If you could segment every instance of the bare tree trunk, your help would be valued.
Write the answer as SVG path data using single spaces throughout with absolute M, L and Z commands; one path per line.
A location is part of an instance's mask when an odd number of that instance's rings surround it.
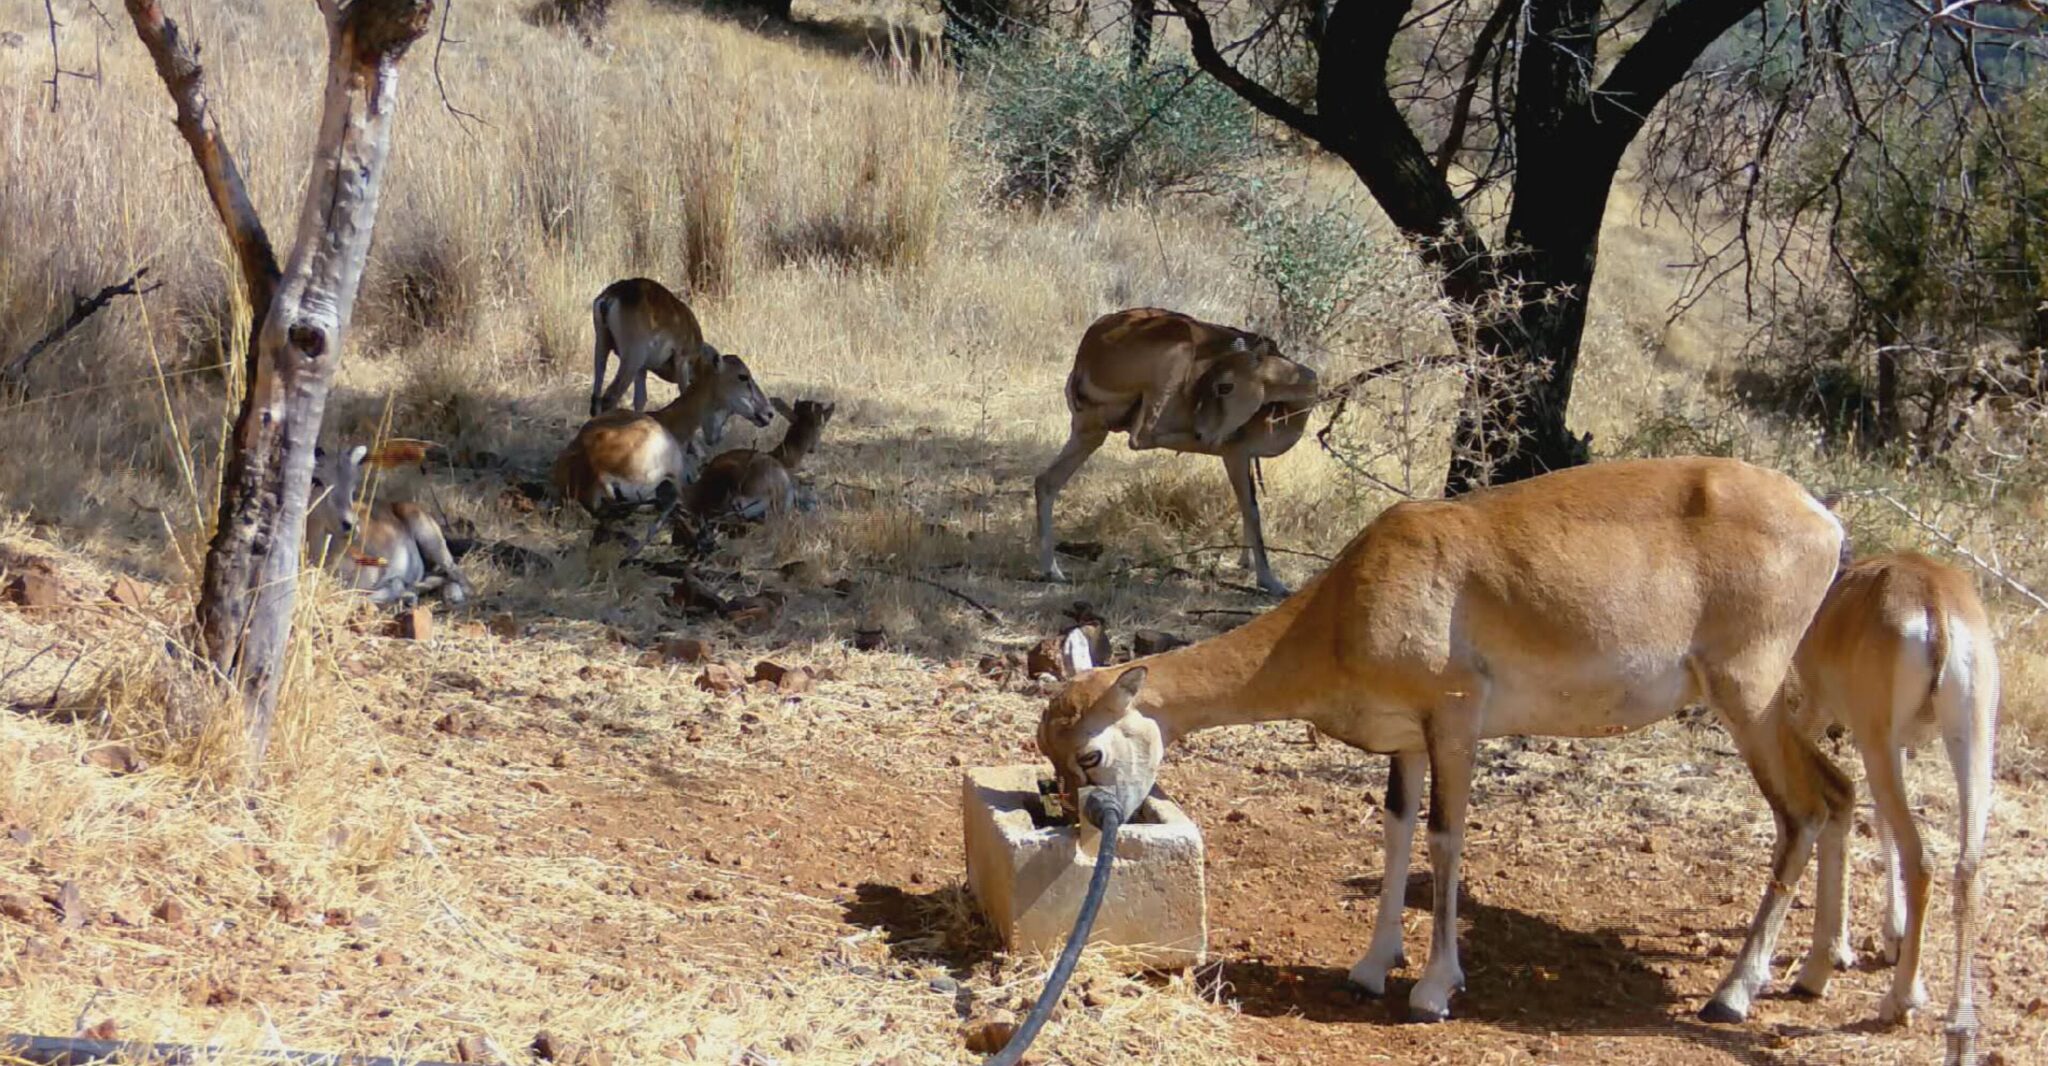
M 281 271 L 230 154 L 209 119 L 197 53 L 153 0 L 126 0 L 128 11 L 178 108 L 178 127 L 189 143 L 242 266 L 252 305 L 257 311 L 244 396 L 225 466 L 217 528 L 208 552 L 196 618 L 203 650 L 215 667 L 241 685 L 252 759 L 260 761 L 269 740 L 290 634 L 315 445 L 370 243 L 396 102 L 398 61 L 427 28 L 433 0 L 318 0 L 329 31 L 329 68 L 315 155 L 290 259 Z
M 1441 272 L 1441 289 L 1471 326 L 1469 343 L 1481 358 L 1461 413 L 1445 483 L 1447 495 L 1583 462 L 1588 444 L 1568 431 L 1566 420 L 1605 204 L 1623 154 L 1645 119 L 1714 39 L 1760 6 L 1760 0 L 1681 0 L 1664 6 L 1610 66 L 1598 53 L 1604 26 L 1600 0 L 1496 0 L 1473 46 L 1465 87 L 1456 92 L 1451 130 L 1432 159 L 1391 91 L 1389 60 L 1396 37 L 1410 24 L 1415 0 L 1332 0 L 1307 29 L 1317 55 L 1316 102 L 1312 112 L 1251 77 L 1218 46 L 1209 14 L 1197 0 L 1166 0 L 1187 26 L 1196 64 L 1255 108 L 1307 136 L 1344 160 L 1424 260 Z M 1511 213 L 1499 249 L 1491 248 L 1446 178 L 1465 138 L 1465 124 L 1489 56 L 1514 55 L 1512 95 L 1494 85 L 1491 106 L 1512 115 Z

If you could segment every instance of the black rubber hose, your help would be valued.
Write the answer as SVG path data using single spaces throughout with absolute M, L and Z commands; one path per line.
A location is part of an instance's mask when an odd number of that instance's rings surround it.
M 1101 829 L 1101 837 L 1096 864 L 1072 932 L 1038 999 L 1022 1025 L 999 1053 L 985 1062 L 984 1066 L 1017 1066 L 1056 1006 L 1084 948 L 1105 894 L 1113 867 L 1116 835 L 1124 816 L 1112 795 L 1097 789 L 1084 802 L 1086 816 Z

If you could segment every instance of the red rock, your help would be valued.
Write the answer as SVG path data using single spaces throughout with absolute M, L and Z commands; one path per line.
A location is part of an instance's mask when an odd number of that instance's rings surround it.
M 1001 1050 L 1015 1033 L 1016 1025 L 1011 1022 L 997 1020 L 969 1026 L 964 1033 L 964 1042 L 967 1050 L 977 1054 L 993 1054 Z
M 4 599 L 23 608 L 38 609 L 49 609 L 63 606 L 69 599 L 65 587 L 55 576 L 44 573 L 30 572 L 16 575 L 5 588 Z
M 726 695 L 743 690 L 747 682 L 740 674 L 737 668 L 724 663 L 715 662 L 707 665 L 695 684 L 699 689 L 721 695 Z
M 694 638 L 669 638 L 658 643 L 653 650 L 654 654 L 667 661 L 689 664 L 694 664 L 706 661 L 710 655 L 710 647 L 705 641 Z
M 805 667 L 788 667 L 766 659 L 756 664 L 751 680 L 771 684 L 777 692 L 786 695 L 799 694 L 810 690 L 815 679 L 813 673 Z
M 424 606 L 417 606 L 402 614 L 397 618 L 394 627 L 394 633 L 398 638 L 424 642 L 431 640 L 433 635 L 433 622 L 431 608 Z
M 107 1018 L 95 1025 L 78 1030 L 75 1035 L 76 1039 L 96 1041 L 113 1041 L 119 1038 L 119 1025 L 113 1018 Z
M 94 766 L 118 776 L 137 773 L 147 769 L 149 764 L 127 744 L 116 743 L 101 745 L 88 750 L 82 757 L 83 764 Z
M 25 923 L 34 923 L 42 912 L 33 899 L 24 895 L 11 893 L 0 896 L 0 915 L 12 920 Z
M 517 618 L 509 613 L 499 613 L 491 618 L 486 624 L 488 632 L 503 639 L 517 639 L 523 635 L 524 628 Z
M 151 912 L 153 917 L 159 921 L 171 925 L 182 924 L 186 914 L 184 906 L 175 897 L 166 897 Z
M 146 606 L 150 598 L 148 586 L 130 577 L 124 575 L 115 579 L 106 592 L 108 599 L 116 604 L 134 609 Z
M 1060 678 L 1066 676 L 1061 657 L 1061 640 L 1056 637 L 1047 637 L 1032 647 L 1027 654 L 1026 667 L 1027 676 L 1035 679 L 1045 676 Z

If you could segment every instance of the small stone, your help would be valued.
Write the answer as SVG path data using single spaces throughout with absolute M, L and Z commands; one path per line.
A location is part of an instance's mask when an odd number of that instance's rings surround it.
M 120 1032 L 118 1024 L 113 1018 L 107 1018 L 92 1026 L 77 1031 L 75 1039 L 106 1042 L 117 1040 Z
M 166 897 L 152 910 L 151 914 L 157 921 L 170 925 L 177 925 L 182 924 L 186 916 L 186 911 L 184 905 L 174 897 Z
M 714 662 L 707 665 L 696 681 L 696 685 L 699 689 L 719 695 L 726 695 L 743 690 L 747 683 L 737 668 L 725 663 Z
M 1235 809 L 1226 814 L 1225 821 L 1231 823 L 1249 823 L 1249 817 L 1247 813 L 1241 809 Z
M 5 588 L 4 599 L 23 608 L 38 609 L 48 609 L 63 606 L 68 599 L 65 588 L 59 579 L 48 573 L 30 572 L 16 575 Z
M 558 1044 L 552 1034 L 545 1030 L 541 1030 L 536 1036 L 530 1046 L 531 1050 L 535 1056 L 545 1061 L 554 1062 L 559 1060 L 564 1049 Z
M 33 923 L 41 912 L 32 898 L 19 894 L 11 893 L 0 896 L 0 915 L 18 922 Z
M 31 830 L 21 827 L 17 827 L 10 830 L 7 835 L 15 843 L 23 847 L 27 847 L 32 844 L 34 838 Z
M 486 1063 L 491 1061 L 487 1042 L 480 1036 L 472 1035 L 459 1038 L 455 1045 L 455 1056 L 458 1063 Z
M 815 1044 L 810 1034 L 800 1031 L 787 1034 L 781 1042 L 782 1049 L 794 1055 L 803 1055 L 809 1053 Z
M 565 749 L 556 751 L 550 759 L 549 765 L 556 769 L 565 769 L 571 765 L 571 758 L 569 752 Z
M 450 711 L 436 720 L 434 724 L 434 729 L 439 732 L 450 735 L 461 735 L 469 731 L 469 724 L 466 718 L 458 712 Z
M 978 1054 L 994 1054 L 1006 1046 L 1016 1030 L 1016 1024 L 1008 1021 L 988 1021 L 968 1026 L 964 1035 L 965 1046 L 968 1051 Z
M 375 965 L 381 968 L 397 968 L 406 965 L 406 959 L 403 953 L 396 949 L 387 947 L 379 950 L 374 957 Z
M 1034 678 L 1049 676 L 1056 679 L 1064 678 L 1065 672 L 1061 657 L 1061 640 L 1056 637 L 1049 637 L 1042 640 L 1032 647 L 1027 654 L 1026 671 L 1028 676 Z
M 1637 843 L 1637 851 L 1644 854 L 1655 854 L 1658 850 L 1658 843 L 1655 837 L 1650 835 L 1646 835 Z
M 661 660 L 689 664 L 694 664 L 706 661 L 710 654 L 710 648 L 705 641 L 694 638 L 671 638 L 662 641 L 656 645 L 653 651 Z
M 431 641 L 433 634 L 432 612 L 429 607 L 423 605 L 414 607 L 398 616 L 395 623 L 394 632 L 399 638 L 422 642 Z
M 960 987 L 957 981 L 949 976 L 942 976 L 931 979 L 928 983 L 928 987 L 932 991 L 943 995 L 952 996 L 957 994 Z
M 1185 646 L 1190 642 L 1176 634 L 1154 629 L 1140 629 L 1133 634 L 1133 655 L 1143 657 L 1158 654 Z
M 509 613 L 499 613 L 490 618 L 486 625 L 486 629 L 491 634 L 507 640 L 519 639 L 524 633 L 524 628 L 515 615 Z
M 81 891 L 75 881 L 69 880 L 63 882 L 55 896 L 51 901 L 58 911 L 62 925 L 67 928 L 78 929 L 84 925 L 87 917 L 86 910 Z
M 127 744 L 115 743 L 97 746 L 87 751 L 82 758 L 84 764 L 93 766 L 119 776 L 137 773 L 147 769 L 149 764 Z
M 115 604 L 134 609 L 146 606 L 149 600 L 149 588 L 133 578 L 123 575 L 115 579 L 107 590 L 107 598 Z
M 805 667 L 786 667 L 765 659 L 756 665 L 752 680 L 768 682 L 774 685 L 777 692 L 783 695 L 793 695 L 808 692 L 813 687 L 814 675 Z
M 689 894 L 690 899 L 700 902 L 716 902 L 725 899 L 727 895 L 726 891 L 722 886 L 715 883 L 705 883 L 692 888 Z
M 880 650 L 885 647 L 888 637 L 886 629 L 876 627 L 857 629 L 855 633 L 854 646 L 857 650 L 870 652 Z

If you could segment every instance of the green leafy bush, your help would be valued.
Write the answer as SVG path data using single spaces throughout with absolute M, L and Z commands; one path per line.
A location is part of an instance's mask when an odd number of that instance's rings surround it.
M 1338 331 L 1359 312 L 1383 305 L 1408 305 L 1413 299 L 1406 292 L 1413 270 L 1402 250 L 1370 232 L 1351 204 L 1339 200 L 1317 206 L 1254 182 L 1239 199 L 1238 221 L 1252 252 L 1251 268 L 1272 302 L 1273 328 L 1285 338 L 1317 342 Z
M 1051 204 L 1084 192 L 1114 198 L 1227 184 L 1235 169 L 1259 152 L 1250 110 L 1227 89 L 1186 66 L 1165 62 L 1137 72 L 1073 45 L 1027 37 L 1009 37 L 973 49 L 967 64 L 980 84 L 982 101 L 973 135 L 992 163 L 994 194 L 1002 199 Z

